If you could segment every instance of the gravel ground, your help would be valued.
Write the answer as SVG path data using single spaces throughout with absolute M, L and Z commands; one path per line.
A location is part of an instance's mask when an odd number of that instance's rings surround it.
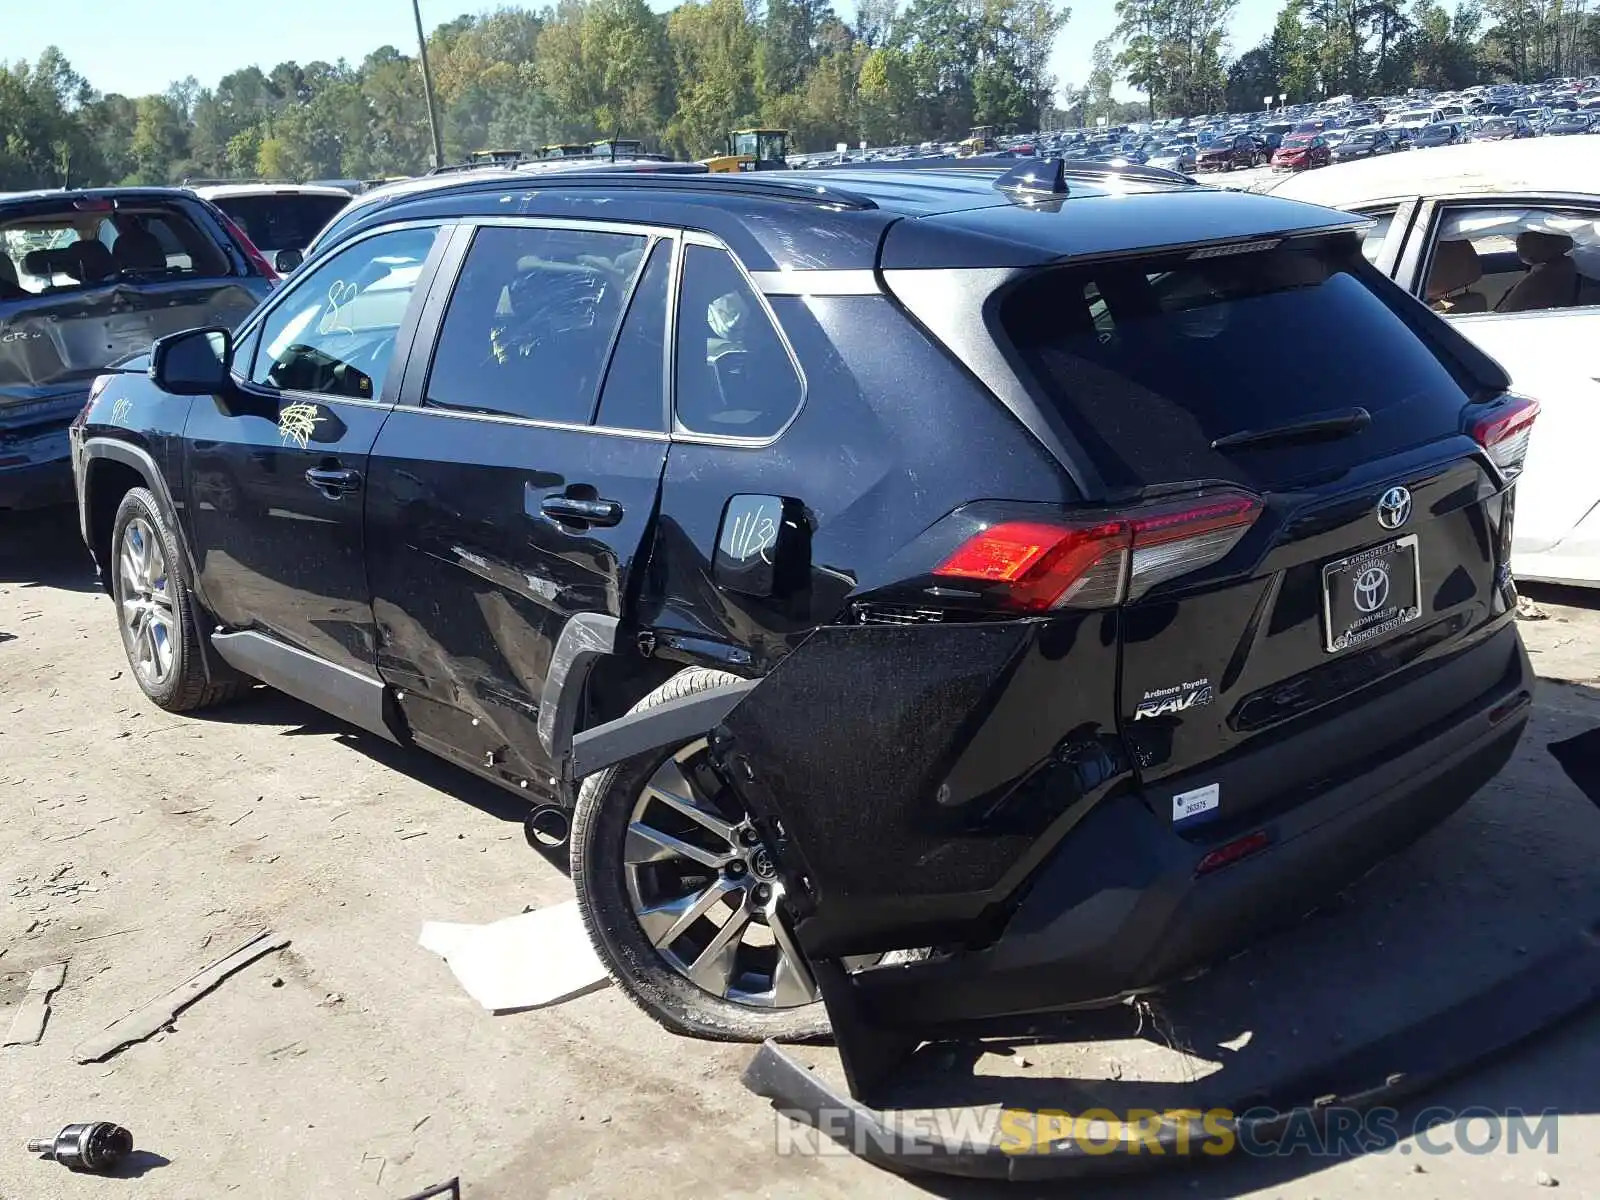
M 567 879 L 524 845 L 517 801 L 419 753 L 397 751 L 271 692 L 203 718 L 172 718 L 144 702 L 125 664 L 108 600 L 95 589 L 69 517 L 0 522 L 0 882 L 0 1031 L 36 967 L 68 962 L 41 1044 L 0 1051 L 0 1197 L 398 1197 L 458 1174 L 468 1196 L 910 1196 L 924 1189 L 845 1157 L 778 1154 L 786 1127 L 737 1083 L 750 1049 L 685 1041 L 662 1032 L 612 989 L 554 1009 L 495 1018 L 479 1010 L 415 938 L 424 919 L 486 921 L 569 897 Z M 1356 1037 L 1553 944 L 1600 908 L 1600 816 L 1554 765 L 1544 745 L 1600 724 L 1600 607 L 1575 592 L 1548 592 L 1523 629 L 1542 677 L 1534 726 L 1507 772 L 1446 825 L 1357 887 L 1345 906 L 1257 949 L 1171 1001 L 1197 1070 L 1236 1070 L 1230 1053 L 1202 1040 L 1248 1025 L 1261 1063 L 1329 1038 Z M 1426 1098 L 1429 1104 L 1560 1111 L 1556 1152 L 1404 1154 L 1238 1161 L 1111 1186 L 1073 1186 L 1072 1195 L 1317 1197 L 1382 1191 L 1400 1198 L 1520 1195 L 1558 1184 L 1562 1195 L 1600 1197 L 1600 1016 L 1588 1014 Z M 250 965 L 183 1013 L 168 1030 L 97 1065 L 76 1065 L 71 1050 L 89 1035 L 167 991 L 265 926 L 291 938 L 290 948 Z M 128 1181 L 80 1177 L 23 1153 L 23 1139 L 94 1118 L 126 1123 L 145 1152 Z M 1084 1076 L 1169 1078 L 1159 1028 L 1066 1054 Z M 933 1181 L 936 1195 L 977 1195 L 980 1186 Z M 1239 987 L 1273 999 L 1245 1018 Z M 1011 1075 L 1038 1067 L 1012 1054 Z

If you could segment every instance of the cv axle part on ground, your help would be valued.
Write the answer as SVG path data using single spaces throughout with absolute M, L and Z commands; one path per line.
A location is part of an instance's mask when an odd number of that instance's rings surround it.
M 73 1170 L 98 1173 L 112 1170 L 133 1151 L 133 1139 L 130 1131 L 113 1123 L 101 1122 L 67 1124 L 54 1138 L 34 1139 L 27 1142 L 27 1152 L 51 1158 Z

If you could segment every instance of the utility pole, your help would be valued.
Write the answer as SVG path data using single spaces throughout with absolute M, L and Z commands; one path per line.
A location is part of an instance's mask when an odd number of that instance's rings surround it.
M 435 167 L 443 167 L 445 163 L 441 136 L 424 30 L 420 9 L 420 0 L 412 0 L 419 46 L 420 59 Z

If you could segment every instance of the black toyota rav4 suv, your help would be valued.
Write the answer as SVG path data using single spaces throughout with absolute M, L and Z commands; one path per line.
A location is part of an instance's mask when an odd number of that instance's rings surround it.
M 719 1038 L 811 1036 L 842 1006 L 917 1027 L 1102 1003 L 1172 981 L 1319 902 L 1454 811 L 1507 761 L 1528 717 L 1530 680 L 1508 567 L 1513 490 L 1536 411 L 1491 360 L 1364 262 L 1361 218 L 1266 196 L 1212 191 L 1165 172 L 1029 163 L 1001 169 L 856 169 L 790 174 L 481 178 L 349 213 L 285 286 L 239 326 L 177 333 L 100 380 L 72 435 L 83 535 L 103 570 L 137 682 L 163 709 L 197 710 L 261 680 L 381 737 L 425 748 L 526 797 L 568 847 L 579 900 L 598 952 L 630 995 L 671 1029 Z

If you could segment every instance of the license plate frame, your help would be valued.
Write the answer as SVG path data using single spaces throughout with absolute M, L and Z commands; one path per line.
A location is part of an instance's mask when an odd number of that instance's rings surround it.
M 1324 646 L 1327 653 L 1337 654 L 1386 636 L 1421 618 L 1422 589 L 1419 536 L 1410 534 L 1384 542 L 1322 565 L 1322 591 Z M 1351 595 L 1348 604 L 1335 602 L 1335 585 L 1345 579 Z M 1409 601 L 1403 595 L 1389 605 L 1397 577 L 1410 586 Z M 1360 576 L 1351 577 L 1354 568 L 1364 572 L 1376 568 L 1382 577 L 1370 577 L 1363 586 Z M 1382 591 L 1370 609 L 1362 607 L 1381 587 Z M 1345 618 L 1352 611 L 1355 619 Z

